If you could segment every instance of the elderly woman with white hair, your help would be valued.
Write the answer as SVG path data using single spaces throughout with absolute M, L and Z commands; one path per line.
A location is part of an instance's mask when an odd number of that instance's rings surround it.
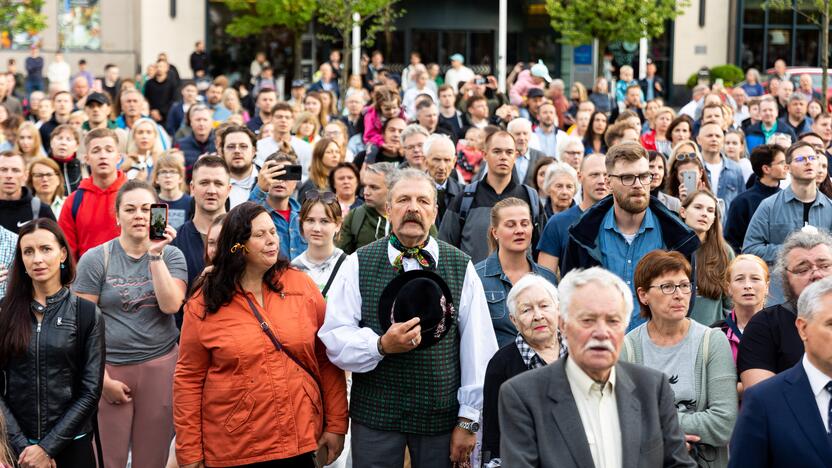
M 509 379 L 525 371 L 542 367 L 555 361 L 561 356 L 561 346 L 558 329 L 559 305 L 557 288 L 543 276 L 528 273 L 513 286 L 506 299 L 510 319 L 519 332 L 514 341 L 503 347 L 491 358 L 486 371 L 483 389 L 483 426 L 482 459 L 484 463 L 500 457 L 500 434 L 498 412 L 498 400 L 500 386 Z
M 577 171 L 569 164 L 562 162 L 556 162 L 549 165 L 546 170 L 543 186 L 543 191 L 548 195 L 545 205 L 545 212 L 549 218 L 572 207 L 575 203 L 580 185 L 578 180 Z

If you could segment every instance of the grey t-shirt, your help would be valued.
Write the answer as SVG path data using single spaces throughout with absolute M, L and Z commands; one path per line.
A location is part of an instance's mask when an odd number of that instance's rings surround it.
M 644 365 L 663 372 L 668 376 L 670 385 L 674 392 L 677 410 L 683 412 L 692 412 L 696 411 L 695 366 L 696 357 L 707 327 L 691 319 L 688 332 L 682 340 L 675 345 L 667 347 L 659 347 L 652 342 L 646 329 L 642 330 L 641 334 Z
M 163 313 L 159 308 L 152 283 L 147 254 L 137 259 L 128 256 L 118 241 L 114 240 L 89 250 L 81 258 L 78 264 L 76 279 L 72 288 L 76 293 L 99 295 L 99 306 L 105 319 L 106 357 L 107 363 L 116 365 L 135 364 L 147 361 L 166 354 L 175 346 L 178 336 L 174 316 Z M 172 277 L 187 282 L 187 268 L 184 256 L 178 248 L 167 245 L 163 252 L 163 259 Z M 105 281 L 101 281 L 104 274 L 104 248 L 112 244 Z

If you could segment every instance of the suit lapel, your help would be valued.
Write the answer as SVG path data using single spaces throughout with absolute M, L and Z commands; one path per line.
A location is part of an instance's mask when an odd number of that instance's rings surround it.
M 594 463 L 586 435 L 575 400 L 565 373 L 565 366 L 566 359 L 560 359 L 549 366 L 551 370 L 551 378 L 547 395 L 553 400 L 552 415 L 555 423 L 563 439 L 568 447 L 576 466 L 583 467 L 593 467 Z
M 642 423 L 641 406 L 639 400 L 633 396 L 636 392 L 636 388 L 626 371 L 620 366 L 616 366 L 616 384 L 615 393 L 618 410 L 622 447 L 622 466 L 627 467 L 638 466 L 642 440 Z
M 785 380 L 787 384 L 783 389 L 784 399 L 794 415 L 796 421 L 805 435 L 822 459 L 827 460 L 832 460 L 832 449 L 828 440 L 809 381 L 801 361 L 791 369 L 786 372 L 790 373 Z

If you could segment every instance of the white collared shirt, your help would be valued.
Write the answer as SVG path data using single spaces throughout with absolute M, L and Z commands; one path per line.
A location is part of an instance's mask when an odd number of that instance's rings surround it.
M 250 193 L 257 183 L 258 171 L 256 166 L 252 164 L 252 171 L 248 177 L 241 179 L 234 179 L 233 176 L 230 180 L 231 188 L 229 195 L 230 203 L 230 207 L 233 208 L 242 203 L 249 200 Z
M 621 434 L 615 391 L 616 379 L 615 369 L 613 366 L 608 380 L 603 386 L 592 379 L 575 363 L 573 359 L 567 358 L 565 370 L 570 387 L 577 406 L 589 445 L 595 468 L 621 468 L 623 462 Z
M 327 354 L 331 362 L 345 371 L 358 372 L 368 372 L 374 369 L 383 358 L 378 352 L 377 343 L 379 336 L 371 328 L 358 326 L 362 316 L 362 300 L 359 288 L 359 268 L 357 255 L 353 253 L 345 260 L 328 293 L 325 322 L 317 334 L 327 349 Z M 460 339 L 460 355 L 461 385 L 457 395 L 460 406 L 458 416 L 475 421 L 479 420 L 482 403 L 482 390 L 487 364 L 498 348 L 482 284 L 470 260 L 466 269 L 458 312 L 458 323 Z M 437 241 L 431 237 L 425 249 L 431 254 L 438 264 L 442 261 Z M 402 264 L 405 271 L 421 268 L 417 260 L 403 257 Z M 388 259 L 391 265 L 400 252 L 388 243 Z
M 832 379 L 832 377 L 825 374 L 811 363 L 806 354 L 803 355 L 802 362 L 803 366 L 808 378 L 810 386 L 823 422 L 824 431 L 828 431 L 829 425 L 829 404 L 832 397 L 825 387 Z

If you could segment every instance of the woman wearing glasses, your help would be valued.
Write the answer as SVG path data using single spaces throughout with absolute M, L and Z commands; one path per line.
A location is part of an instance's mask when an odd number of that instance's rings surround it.
M 675 145 L 668 163 L 669 170 L 669 174 L 665 183 L 665 191 L 667 194 L 677 198 L 682 202 L 693 192 L 705 189 L 711 189 L 698 147 L 693 141 L 687 140 Z M 695 173 L 693 179 L 696 185 L 695 190 L 690 190 L 690 186 L 685 183 L 686 178 L 685 173 Z
M 734 256 L 733 250 L 724 239 L 722 233 L 722 219 L 717 198 L 708 189 L 692 193 L 683 203 L 679 215 L 696 234 L 701 242 L 695 254 L 696 270 L 696 298 L 689 317 L 703 325 L 708 326 L 725 317 L 730 312 L 730 299 L 725 292 L 725 272 Z
M 341 227 L 342 219 L 340 206 L 334 193 L 311 190 L 306 193 L 306 198 L 299 212 L 301 234 L 307 242 L 308 246 L 307 250 L 292 260 L 292 265 L 310 276 L 321 291 L 325 299 L 329 286 L 346 256 L 343 251 L 335 246 L 335 240 Z
M 298 190 L 298 201 L 302 203 L 305 201 L 307 193 L 311 191 L 328 191 L 331 189 L 329 185 L 329 174 L 338 164 L 345 159 L 338 144 L 334 139 L 324 137 L 318 140 L 313 149 L 311 164 L 309 170 L 309 178 Z
M 45 204 L 49 205 L 53 213 L 60 213 L 64 202 L 66 199 L 64 179 L 59 166 L 54 160 L 46 157 L 41 157 L 31 161 L 28 168 L 28 177 L 27 184 L 32 190 L 34 194 Z
M 737 415 L 736 370 L 727 338 L 718 330 L 709 328 L 687 317 L 692 291 L 691 266 L 681 253 L 655 250 L 645 255 L 637 265 L 633 279 L 640 305 L 640 314 L 648 320 L 627 334 L 621 354 L 622 360 L 644 365 L 666 373 L 673 390 L 680 425 L 686 436 L 690 453 L 700 466 L 727 467 L 727 446 Z

